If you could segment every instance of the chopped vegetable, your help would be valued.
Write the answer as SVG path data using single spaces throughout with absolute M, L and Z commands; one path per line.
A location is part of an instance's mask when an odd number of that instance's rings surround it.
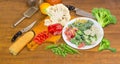
M 68 27 L 66 27 L 65 34 L 67 37 L 68 41 L 72 42 L 71 43 L 76 45 L 76 47 L 77 45 L 79 49 L 81 46 L 90 45 L 94 43 L 96 40 L 97 42 L 97 33 L 100 32 L 95 29 L 99 29 L 95 26 L 94 27 L 94 23 L 90 20 L 82 20 L 84 19 L 81 20 L 79 19 L 77 20 L 71 24 L 68 25 Z
M 108 9 L 102 8 L 94 8 L 92 11 L 93 16 L 97 19 L 98 23 L 103 27 L 104 27 L 110 24 L 116 24 L 116 17 L 112 15 Z
M 110 45 L 110 41 L 104 38 L 103 38 L 101 43 L 100 44 L 99 51 L 108 50 L 110 50 L 112 52 L 116 52 L 116 49 L 115 48 L 111 48 Z
M 85 46 L 85 45 L 84 41 L 83 43 L 82 43 L 77 47 L 80 48 Z
M 36 36 L 35 37 L 33 40 L 38 44 L 42 44 L 46 39 L 50 37 L 50 34 L 46 31 L 44 31 L 42 32 Z
M 48 26 L 48 29 L 49 33 L 54 34 L 52 35 L 57 35 L 61 34 L 62 30 L 62 28 L 63 28 L 61 24 L 57 23 L 58 24 L 53 24 Z
M 65 33 L 68 38 L 68 40 L 69 40 L 75 36 L 75 30 L 73 30 L 73 29 L 68 27 L 68 29 L 67 27 Z
M 72 48 L 66 44 L 62 44 L 58 45 L 50 45 L 46 47 L 46 49 L 50 49 L 52 52 L 56 54 L 64 57 L 68 54 L 78 54 L 80 52 L 77 50 Z

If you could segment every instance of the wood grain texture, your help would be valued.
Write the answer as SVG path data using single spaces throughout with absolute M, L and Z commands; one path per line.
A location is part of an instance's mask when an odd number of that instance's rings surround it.
M 119 19 L 120 13 L 120 0 L 63 0 L 63 3 L 66 4 L 70 4 L 82 9 L 86 11 L 91 12 L 92 9 L 96 7 L 102 7 L 110 9 L 112 14 L 116 16 L 117 18 L 117 24 L 113 25 L 110 25 L 104 28 L 105 36 L 105 37 L 111 41 L 111 47 L 113 47 L 117 49 L 117 51 L 116 53 L 112 53 L 109 51 L 98 52 L 98 50 L 97 50 L 99 46 L 96 47 L 92 49 L 88 50 L 80 50 L 81 54 L 82 55 L 68 55 L 68 56 L 64 58 L 60 56 L 56 55 L 49 51 L 44 49 L 47 45 L 50 45 L 47 43 L 43 44 L 40 46 L 34 51 L 28 51 L 27 48 L 25 48 L 21 51 L 19 55 L 15 56 L 13 56 L 9 53 L 8 49 L 12 43 L 11 44 L 11 39 L 14 34 L 21 29 L 25 27 L 34 21 L 39 19 L 40 20 L 41 20 L 46 17 L 39 12 L 38 12 L 30 18 L 28 19 L 26 19 L 15 28 L 10 27 L 14 24 L 12 23 L 14 23 L 22 17 L 22 13 L 26 10 L 27 10 L 28 6 L 26 4 L 25 0 L 0 0 L 0 64 L 120 64 L 120 17 Z M 64 42 L 62 39 L 58 42 Z

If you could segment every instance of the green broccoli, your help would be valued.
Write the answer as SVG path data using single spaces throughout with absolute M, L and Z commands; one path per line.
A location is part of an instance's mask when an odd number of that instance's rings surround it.
M 100 44 L 99 51 L 108 50 L 110 50 L 112 52 L 116 52 L 116 49 L 115 48 L 111 48 L 110 45 L 110 41 L 104 38 L 103 38 L 101 43 Z
M 92 10 L 92 14 L 96 19 L 101 26 L 104 27 L 110 24 L 116 24 L 116 17 L 112 15 L 108 9 L 102 8 L 95 8 Z

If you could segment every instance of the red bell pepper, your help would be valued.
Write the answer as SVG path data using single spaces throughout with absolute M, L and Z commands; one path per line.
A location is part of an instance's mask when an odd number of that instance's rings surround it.
M 48 26 L 48 32 L 52 34 L 53 35 L 57 35 L 61 34 L 63 26 L 61 24 L 57 23 L 58 24 L 53 24 Z
M 46 39 L 50 37 L 50 33 L 49 35 L 48 31 L 44 31 L 42 32 L 36 36 L 33 40 L 38 44 L 42 44 Z

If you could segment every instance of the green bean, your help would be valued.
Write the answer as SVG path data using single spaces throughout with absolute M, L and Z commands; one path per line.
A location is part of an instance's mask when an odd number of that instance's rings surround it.
M 53 48 L 51 49 L 53 53 L 57 54 L 57 49 L 55 48 Z
M 73 54 L 78 53 L 80 52 L 72 48 L 66 44 L 61 44 L 59 45 L 50 45 L 46 47 L 46 49 L 50 49 L 52 52 L 56 54 L 64 57 L 68 54 Z
M 66 53 L 74 54 L 73 53 L 70 49 L 69 49 L 64 46 L 64 44 L 59 45 L 64 49 Z
M 60 55 L 65 57 L 67 54 L 65 50 L 60 47 L 57 48 L 60 50 Z
M 58 48 L 57 47 L 58 52 L 57 50 L 59 56 L 60 54 L 61 56 L 61 50 Z
M 49 49 L 56 48 L 58 46 L 54 44 L 55 45 L 50 45 L 45 48 L 45 49 Z
M 75 53 L 79 53 L 79 51 L 72 48 L 66 44 L 65 43 L 65 47 L 71 50 Z
M 65 52 L 63 52 L 61 53 L 64 58 L 67 54 L 66 52 Z

